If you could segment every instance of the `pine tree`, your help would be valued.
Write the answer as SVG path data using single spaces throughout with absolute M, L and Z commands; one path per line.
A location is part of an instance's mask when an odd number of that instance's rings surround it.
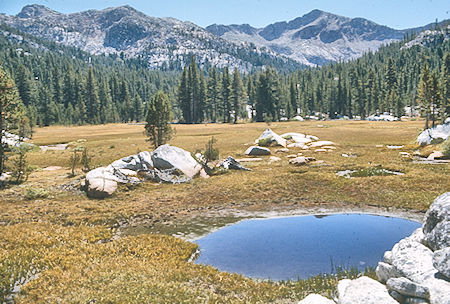
M 133 120 L 137 122 L 141 121 L 142 120 L 143 112 L 143 103 L 141 97 L 140 98 L 139 94 L 136 94 L 134 99 L 133 106 Z
M 224 67 L 223 69 L 222 76 L 221 89 L 222 87 L 221 100 L 221 111 L 223 114 L 223 122 L 229 123 L 231 120 L 231 84 L 229 71 L 228 67 Z
M 444 122 L 446 118 L 450 116 L 450 53 L 447 52 L 444 56 L 441 71 L 441 88 L 442 106 L 442 110 L 441 121 Z
M 418 88 L 418 103 L 419 103 L 422 115 L 425 117 L 425 129 L 429 129 L 429 121 L 431 113 L 432 91 L 431 87 L 432 85 L 431 80 L 431 76 L 429 70 L 428 64 L 425 64 L 422 71 Z
M 171 112 L 169 99 L 165 93 L 159 90 L 151 99 L 148 105 L 147 113 L 145 130 L 145 134 L 149 137 L 148 139 L 153 145 L 155 149 L 159 146 L 164 144 L 170 139 L 172 135 L 172 131 L 171 127 L 169 123 L 171 118 Z
M 207 102 L 209 111 L 208 112 L 208 118 L 213 122 L 217 122 L 217 118 L 219 114 L 220 88 L 219 75 L 215 66 L 210 70 L 207 88 Z
M 98 95 L 97 86 L 95 79 L 94 74 L 92 67 L 90 67 L 88 71 L 88 75 L 86 84 L 85 93 L 85 101 L 87 112 L 87 122 L 92 124 L 99 123 L 99 112 L 100 104 Z
M 233 102 L 233 108 L 234 118 L 233 123 L 236 124 L 238 119 L 238 116 L 241 111 L 243 102 L 243 98 L 245 97 L 243 89 L 242 84 L 238 70 L 235 67 L 233 74 L 233 78 L 231 94 L 231 98 Z
M 186 123 L 192 123 L 191 110 L 191 104 L 190 91 L 188 79 L 188 71 L 187 67 L 184 67 L 181 77 L 180 83 L 178 89 L 178 105 L 180 108 L 182 113 L 183 121 Z
M 20 99 L 17 88 L 14 82 L 8 73 L 0 65 L 0 175 L 4 173 L 6 156 L 5 152 L 7 147 L 4 138 L 7 132 L 9 132 L 17 127 L 21 117 L 25 114 L 25 109 Z

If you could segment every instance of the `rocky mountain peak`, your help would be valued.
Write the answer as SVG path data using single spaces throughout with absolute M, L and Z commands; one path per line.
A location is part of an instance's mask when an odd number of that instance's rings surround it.
M 34 4 L 30 5 L 27 5 L 22 8 L 21 12 L 19 12 L 16 16 L 20 18 L 41 18 L 50 15 L 61 15 L 61 14 L 46 7 L 42 5 Z

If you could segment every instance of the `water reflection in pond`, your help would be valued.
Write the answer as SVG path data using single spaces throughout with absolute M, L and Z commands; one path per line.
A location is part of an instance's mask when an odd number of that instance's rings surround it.
M 384 251 L 390 250 L 396 242 L 412 233 L 420 224 L 416 222 L 403 219 L 363 214 L 336 214 L 325 216 L 305 216 L 269 219 L 248 220 L 223 228 L 195 242 L 200 246 L 200 254 L 195 263 L 209 264 L 223 271 L 238 273 L 251 277 L 278 280 L 305 278 L 322 273 L 328 273 L 332 270 L 332 266 L 357 267 L 362 270 L 367 266 L 375 266 L 382 258 Z

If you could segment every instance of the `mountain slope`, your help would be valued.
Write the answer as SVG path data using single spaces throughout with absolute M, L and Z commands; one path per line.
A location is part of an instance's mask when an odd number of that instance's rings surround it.
M 144 59 L 148 61 L 151 68 L 179 69 L 189 60 L 190 54 L 196 55 L 198 62 L 204 65 L 212 64 L 221 67 L 227 65 L 232 68 L 236 67 L 243 71 L 248 71 L 254 68 L 269 64 L 285 69 L 298 68 L 300 65 L 294 61 L 280 56 L 271 51 L 245 45 L 236 45 L 214 35 L 202 28 L 190 22 L 183 22 L 173 18 L 158 18 L 148 16 L 129 6 L 124 6 L 97 11 L 93 10 L 70 14 L 62 14 L 40 5 L 29 5 L 24 7 L 20 13 L 15 16 L 0 15 L 0 21 L 35 36 L 67 45 L 77 47 L 92 54 L 122 54 L 127 57 Z
M 288 22 L 278 22 L 259 29 L 246 25 L 220 25 L 214 24 L 205 28 L 210 32 L 229 41 L 237 43 L 246 42 L 261 47 L 265 47 L 307 65 L 320 65 L 332 61 L 353 59 L 359 57 L 365 52 L 378 49 L 381 45 L 402 39 L 407 30 L 397 30 L 384 26 L 379 25 L 371 21 L 361 18 L 347 18 L 318 10 L 314 10 L 309 13 Z

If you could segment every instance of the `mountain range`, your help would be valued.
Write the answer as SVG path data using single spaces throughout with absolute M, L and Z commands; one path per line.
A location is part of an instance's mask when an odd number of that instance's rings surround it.
M 374 51 L 382 45 L 402 39 L 407 32 L 418 29 L 396 30 L 362 18 L 348 18 L 317 10 L 311 12 L 288 22 L 277 22 L 262 28 L 255 28 L 247 24 L 239 25 L 210 25 L 205 29 L 190 22 L 185 22 L 172 18 L 159 18 L 148 16 L 129 6 L 123 6 L 98 10 L 91 10 L 70 14 L 63 14 L 52 10 L 44 6 L 35 4 L 26 6 L 15 16 L 0 14 L 0 22 L 35 36 L 65 45 L 77 47 L 92 54 L 115 54 L 132 58 L 138 58 L 147 61 L 150 68 L 159 69 L 177 69 L 183 67 L 193 54 L 200 64 L 207 67 L 211 65 L 236 67 L 244 73 L 268 64 L 283 69 L 294 69 L 304 65 L 322 65 L 333 61 L 354 59 L 369 51 Z

